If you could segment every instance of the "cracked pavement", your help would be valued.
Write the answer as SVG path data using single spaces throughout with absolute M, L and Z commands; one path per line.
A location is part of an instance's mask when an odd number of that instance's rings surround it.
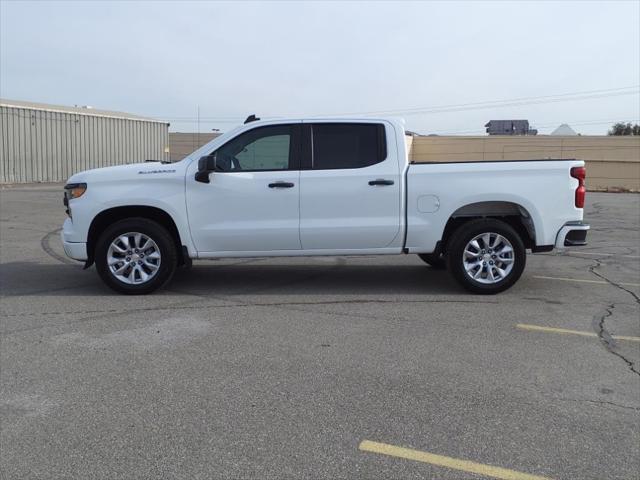
M 474 296 L 459 290 L 446 273 L 430 269 L 415 256 L 251 259 L 197 262 L 190 271 L 180 271 L 166 290 L 148 297 L 119 297 L 102 285 L 95 272 L 65 258 L 56 232 L 64 218 L 60 185 L 0 189 L 0 314 L 2 318 L 0 346 L 0 478 L 410 478 L 471 479 L 480 477 L 422 463 L 363 453 L 357 445 L 367 439 L 559 479 L 621 479 L 640 478 L 640 343 L 613 339 L 614 335 L 640 337 L 640 264 L 640 195 L 588 193 L 586 219 L 592 226 L 587 247 L 564 254 L 529 255 L 526 272 L 513 289 L 494 297 Z M 590 337 L 518 330 L 518 323 L 591 332 Z M 586 283 L 535 278 L 541 276 L 605 282 Z

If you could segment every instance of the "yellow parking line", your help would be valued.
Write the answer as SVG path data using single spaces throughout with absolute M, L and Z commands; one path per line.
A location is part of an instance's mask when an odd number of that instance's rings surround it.
M 417 461 L 448 468 L 477 474 L 499 479 L 508 480 L 550 480 L 546 477 L 532 475 L 503 468 L 445 456 L 395 446 L 387 444 L 364 440 L 359 445 L 359 450 L 375 453 Z
M 516 327 L 525 330 L 540 331 L 552 333 L 563 334 L 568 334 L 592 337 L 599 337 L 596 333 L 592 332 L 582 331 L 560 328 L 540 326 L 536 325 L 524 324 L 517 324 Z M 636 342 L 640 342 L 640 337 L 630 336 L 613 335 L 612 338 L 616 340 L 632 341 Z
M 542 279 L 552 280 L 567 281 L 583 283 L 602 284 L 606 285 L 610 283 L 603 281 L 595 280 L 579 279 L 560 277 L 538 276 L 534 275 L 533 278 Z M 620 285 L 638 287 L 640 287 L 640 284 L 636 283 L 616 282 Z
M 625 258 L 640 259 L 640 256 L 632 255 L 627 255 L 612 253 L 600 253 L 588 252 L 572 251 L 568 251 L 563 254 L 566 255 L 581 255 L 604 256 L 611 256 Z

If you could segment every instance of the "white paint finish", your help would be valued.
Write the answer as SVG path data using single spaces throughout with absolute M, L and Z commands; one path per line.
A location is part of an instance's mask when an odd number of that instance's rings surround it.
M 173 164 L 145 163 L 116 166 L 79 172 L 68 179 L 68 183 L 87 183 L 87 190 L 82 197 L 69 201 L 73 216 L 70 224 L 65 225 L 65 240 L 69 242 L 87 242 L 89 228 L 94 218 L 103 211 L 116 207 L 133 206 L 155 207 L 169 214 L 176 225 L 182 244 L 186 246 L 191 257 L 196 258 L 196 251 L 191 239 L 185 202 L 185 174 L 189 161 L 182 161 Z
M 558 231 L 569 221 L 583 220 L 583 210 L 574 207 L 574 193 L 578 182 L 569 175 L 571 167 L 585 165 L 582 161 L 543 161 L 417 164 L 410 165 L 408 173 L 408 229 L 406 246 L 413 252 L 431 252 L 441 238 L 445 225 L 453 213 L 461 207 L 479 202 L 500 201 L 515 203 L 527 211 L 534 223 L 537 245 L 554 245 Z M 426 194 L 437 195 L 440 200 L 440 208 L 435 212 L 426 214 L 419 211 L 417 207 L 419 197 Z
M 169 214 L 176 224 L 181 240 L 192 258 L 271 256 L 385 254 L 400 253 L 404 244 L 413 253 L 431 252 L 442 236 L 443 230 L 452 213 L 462 207 L 479 202 L 512 202 L 524 208 L 533 219 L 537 245 L 553 245 L 559 231 L 566 222 L 582 220 L 583 210 L 574 207 L 574 192 L 578 181 L 569 176 L 570 167 L 585 165 L 582 161 L 540 161 L 433 164 L 408 165 L 403 123 L 381 119 L 308 119 L 312 122 L 384 122 L 387 130 L 388 158 L 380 164 L 360 169 L 315 171 L 249 172 L 212 173 L 209 185 L 194 181 L 197 159 L 245 131 L 259 126 L 298 122 L 303 120 L 254 121 L 217 138 L 180 162 L 164 165 L 157 163 L 134 164 L 86 171 L 72 176 L 68 182 L 87 182 L 87 191 L 81 198 L 70 200 L 73 218 L 64 223 L 63 240 L 70 244 L 85 244 L 91 220 L 103 210 L 120 206 L 148 206 L 158 208 Z M 296 186 L 289 189 L 269 189 L 268 183 L 287 180 Z M 379 178 L 394 180 L 394 186 L 369 186 L 368 182 Z M 83 254 L 67 251 L 77 258 Z
M 72 228 L 72 224 L 71 219 L 67 218 L 63 224 L 63 228 L 60 233 L 61 239 L 63 246 L 65 254 L 69 257 L 76 260 L 83 260 L 83 261 L 87 259 L 87 251 L 85 242 L 70 242 L 66 240 L 66 238 Z
M 439 198 L 435 195 L 423 195 L 418 197 L 417 202 L 417 208 L 420 213 L 433 213 L 437 211 L 440 207 L 440 203 Z
M 239 172 L 211 173 L 209 184 L 194 181 L 195 169 L 190 169 L 186 179 L 187 191 L 186 198 L 192 237 L 200 256 L 205 252 L 234 252 L 284 250 L 296 250 L 301 248 L 299 234 L 299 171 Z M 279 181 L 294 183 L 294 188 L 269 188 L 268 185 Z
M 402 206 L 401 189 L 403 181 L 402 168 L 405 164 L 404 152 L 399 150 L 394 140 L 398 135 L 392 123 L 383 121 L 388 139 L 387 158 L 380 163 L 362 168 L 331 170 L 305 170 L 300 173 L 300 236 L 303 249 L 308 250 L 328 249 L 332 250 L 359 249 L 376 249 L 388 247 L 396 247 L 399 253 L 402 241 L 401 228 L 401 216 Z M 394 185 L 369 185 L 370 180 L 392 180 Z M 381 123 L 360 119 L 357 123 Z M 404 130 L 400 129 L 402 135 L 404 143 Z M 324 122 L 308 120 L 317 123 Z
M 203 259 L 230 258 L 249 258 L 272 257 L 288 257 L 311 256 L 350 256 L 373 255 L 396 255 L 400 253 L 397 247 L 392 248 L 352 249 L 336 249 L 284 250 L 252 251 L 228 251 L 206 252 L 199 252 L 198 258 Z
M 301 172 L 300 223 L 300 238 L 304 249 L 332 249 L 383 248 L 392 244 L 399 235 L 400 227 L 400 197 L 399 193 L 400 175 L 396 172 L 390 172 L 386 162 L 362 169 L 340 170 L 308 171 Z M 368 181 L 382 178 L 395 181 L 393 185 L 385 186 L 369 186 Z

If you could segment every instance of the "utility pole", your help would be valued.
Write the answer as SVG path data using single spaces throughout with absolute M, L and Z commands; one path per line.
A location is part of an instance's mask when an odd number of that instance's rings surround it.
M 198 104 L 197 106 L 197 136 L 196 145 L 194 149 L 194 150 L 200 147 L 200 108 Z

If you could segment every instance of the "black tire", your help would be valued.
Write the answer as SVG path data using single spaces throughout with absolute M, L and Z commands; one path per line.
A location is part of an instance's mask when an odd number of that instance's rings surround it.
M 487 218 L 474 220 L 467 222 L 454 231 L 449 239 L 447 251 L 448 269 L 455 280 L 468 291 L 480 294 L 495 294 L 508 289 L 518 280 L 524 270 L 526 262 L 526 250 L 520 235 L 508 224 L 499 220 Z M 489 278 L 480 278 L 481 281 L 474 280 L 467 272 L 464 261 L 465 257 L 464 252 L 467 246 L 476 236 L 491 233 L 500 235 L 509 241 L 513 249 L 513 266 L 505 277 L 492 283 L 482 283 L 482 279 L 489 282 Z M 478 268 L 483 269 L 483 275 L 488 275 L 488 266 Z M 492 260 L 489 256 L 487 263 Z
M 446 269 L 446 259 L 444 255 L 440 254 L 435 254 L 418 254 L 419 258 L 421 259 L 435 269 L 442 270 Z
M 133 295 L 141 295 L 151 293 L 169 282 L 173 276 L 176 270 L 178 255 L 177 247 L 174 240 L 165 227 L 154 221 L 144 218 L 134 217 L 121 220 L 108 227 L 100 236 L 97 242 L 95 252 L 95 262 L 98 273 L 102 280 L 112 289 L 119 293 Z M 120 280 L 111 271 L 108 264 L 107 257 L 110 246 L 118 237 L 129 232 L 139 233 L 154 241 L 160 254 L 159 267 L 149 280 L 136 284 L 130 284 Z

